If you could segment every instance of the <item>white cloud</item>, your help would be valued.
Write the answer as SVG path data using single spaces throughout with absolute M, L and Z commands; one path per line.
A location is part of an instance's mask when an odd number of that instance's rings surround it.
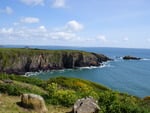
M 39 21 L 39 18 L 33 17 L 24 17 L 26 18 L 22 18 L 20 21 L 23 23 L 39 23 L 40 19 Z
M 128 41 L 130 39 L 128 37 L 124 37 L 123 39 L 124 41 Z
M 147 41 L 150 42 L 150 38 L 148 38 Z
M 39 26 L 39 30 L 43 32 L 46 32 L 47 31 L 46 27 L 42 25 L 43 26 Z
M 19 26 L 15 27 L 16 26 L 9 28 L 0 28 L 0 44 L 14 44 L 31 45 L 58 45 L 75 46 L 100 46 L 98 45 L 102 46 L 109 45 L 109 41 L 107 40 L 105 36 L 101 35 L 100 35 L 97 37 L 81 37 L 75 32 L 69 32 L 64 30 L 60 30 L 54 31 L 56 30 L 50 30 L 43 25 L 40 26 L 32 28 L 28 27 L 23 27 Z
M 53 39 L 67 40 L 72 40 L 76 39 L 77 35 L 76 37 L 76 34 L 73 33 L 60 31 L 61 32 L 56 32 L 50 33 L 50 37 Z
M 71 31 L 79 31 L 83 29 L 84 27 L 84 26 L 75 20 L 71 20 L 73 21 L 69 21 L 66 25 L 66 28 Z
M 0 13 L 4 13 L 9 14 L 9 15 L 13 13 L 13 9 L 11 7 L 7 6 L 3 9 L 0 9 Z
M 107 42 L 107 40 L 105 36 L 103 35 L 99 35 L 95 38 L 98 40 L 105 42 Z
M 86 37 L 81 37 L 75 32 L 71 32 L 67 30 L 50 30 L 48 29 L 43 25 L 39 26 L 34 28 L 17 26 L 16 28 L 15 26 L 10 28 L 0 28 L 0 44 L 4 44 L 2 43 L 9 44 L 28 44 L 33 45 L 50 44 L 62 45 L 81 46 L 86 46 L 88 45 L 93 46 L 100 43 L 99 42 L 98 40 L 102 40 L 103 42 L 107 41 L 105 37 L 106 36 L 100 35 L 99 36 L 94 38 Z M 102 41 L 101 43 L 103 44 Z
M 44 5 L 44 0 L 20 0 L 21 2 L 27 5 L 32 5 L 33 6 L 40 5 Z
M 47 29 L 46 28 L 46 27 L 42 25 L 43 26 L 40 26 L 36 28 L 14 28 L 16 27 L 12 28 L 1 28 L 0 31 L 0 37 L 2 37 L 6 38 L 11 37 L 11 39 L 16 39 L 16 40 L 21 38 L 23 39 L 30 40 L 30 38 L 40 38 L 42 40 L 63 40 L 61 41 L 66 40 L 64 41 L 69 40 L 76 40 L 76 38 L 78 38 L 75 33 L 63 31 L 51 31 Z M 39 41 L 40 43 L 40 40 Z
M 3 29 L 0 29 L 0 33 L 3 34 L 9 34 L 13 33 L 13 28 L 7 28 L 9 29 L 5 28 L 1 28 Z
M 53 5 L 51 5 L 55 8 L 64 8 L 66 5 L 66 0 L 53 0 Z
M 109 42 L 104 35 L 99 35 L 96 37 L 80 37 L 76 31 L 83 29 L 83 25 L 79 23 L 76 21 L 70 21 L 65 24 L 63 28 L 60 28 L 56 30 L 55 29 L 51 30 L 47 28 L 43 25 L 37 27 L 31 28 L 28 25 L 28 27 L 21 24 L 17 25 L 17 27 L 15 26 L 8 28 L 0 28 L 0 44 L 4 44 L 2 43 L 9 44 L 23 44 L 34 45 L 38 45 L 45 44 L 45 45 L 49 44 L 62 45 L 81 46 L 93 46 L 101 44 L 102 45 L 109 43 Z M 32 21 L 28 21 L 28 19 L 22 19 L 22 22 L 31 23 L 33 23 L 33 21 L 31 18 Z

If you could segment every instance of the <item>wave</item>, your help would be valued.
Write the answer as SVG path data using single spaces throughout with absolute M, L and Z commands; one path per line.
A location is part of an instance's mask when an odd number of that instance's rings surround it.
M 56 72 L 60 73 L 64 73 L 66 71 L 70 71 L 74 69 L 62 69 L 58 70 L 51 70 L 43 71 L 41 70 L 37 72 L 26 72 L 25 75 L 22 75 L 26 77 L 35 76 L 37 75 L 49 73 L 52 74 Z
M 96 66 L 91 66 L 89 67 L 80 67 L 76 69 L 90 69 L 99 68 Z
M 109 67 L 107 68 L 111 67 L 115 67 L 110 63 L 114 61 L 109 61 L 107 62 L 101 63 L 103 64 L 99 67 L 102 68 L 106 68 Z
M 54 70 L 42 71 L 42 70 L 38 72 L 26 72 L 24 76 L 28 77 L 33 76 L 39 75 L 42 74 L 46 73 L 44 74 L 48 73 L 52 74 L 57 72 L 58 73 L 63 73 L 67 71 L 73 71 L 78 70 L 82 70 L 89 69 L 87 70 L 92 69 L 104 68 L 109 67 L 114 67 L 109 63 L 112 61 L 109 61 L 101 63 L 101 65 L 100 66 L 96 66 L 82 67 L 77 67 L 72 69 L 68 69 Z
M 145 61 L 150 60 L 149 58 L 144 58 L 140 60 L 147 60 Z
M 111 66 L 110 61 L 105 62 L 101 63 L 101 65 L 100 66 L 96 66 L 84 67 L 79 67 L 80 70 L 85 69 L 94 69 L 101 68 L 110 67 L 114 67 L 112 66 Z
M 26 77 L 35 76 L 41 73 L 42 72 L 26 72 L 25 75 L 22 75 Z

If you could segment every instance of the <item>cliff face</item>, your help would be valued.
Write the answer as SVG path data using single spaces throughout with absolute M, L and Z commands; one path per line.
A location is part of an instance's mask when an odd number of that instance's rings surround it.
M 110 60 L 109 59 L 109 58 L 103 55 L 92 53 L 85 52 L 81 51 L 63 50 L 49 51 L 51 50 L 43 50 L 25 49 L 0 49 L 0 72 L 12 73 L 19 74 L 23 74 L 26 72 L 36 71 L 43 70 L 62 69 L 67 68 L 71 68 L 89 66 L 98 66 L 104 61 Z

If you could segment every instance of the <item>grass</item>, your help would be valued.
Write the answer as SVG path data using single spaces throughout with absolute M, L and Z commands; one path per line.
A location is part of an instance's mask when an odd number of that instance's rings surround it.
M 28 56 L 32 55 L 30 56 L 37 54 L 38 55 L 42 53 L 45 54 L 57 54 L 68 53 L 66 54 L 75 53 L 73 54 L 78 53 L 83 53 L 85 55 L 90 55 L 91 53 L 83 51 L 75 50 L 50 50 L 36 49 L 31 49 L 19 48 L 15 49 L 17 48 L 0 48 L 0 59 L 2 55 L 5 54 L 9 54 L 15 56 L 13 57 L 24 55 L 30 55 Z
M 20 102 L 20 97 L 18 96 L 10 96 L 5 94 L 1 94 L 0 97 L 0 113 L 36 113 L 34 110 L 28 109 L 23 108 L 17 105 L 18 102 Z M 71 108 L 69 108 L 61 106 L 56 106 L 48 104 L 47 107 L 47 108 L 49 112 L 47 113 L 65 113 L 71 111 Z

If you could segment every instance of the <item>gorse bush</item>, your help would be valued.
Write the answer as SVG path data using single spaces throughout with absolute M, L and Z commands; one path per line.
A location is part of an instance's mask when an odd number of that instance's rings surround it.
M 53 104 L 60 105 L 69 106 L 74 104 L 74 103 L 78 98 L 78 97 L 75 91 L 73 90 L 64 89 L 60 89 L 57 84 L 58 83 L 52 83 L 47 85 L 49 86 L 46 88 L 48 90 L 49 96 L 49 102 Z
M 120 97 L 119 93 L 115 92 L 111 93 L 106 91 L 107 92 L 100 93 L 99 98 L 99 105 L 100 105 L 102 110 L 101 111 L 100 113 L 149 113 L 150 111 L 149 111 L 145 108 L 141 106 L 139 106 L 138 101 L 133 97 L 131 96 L 130 98 L 129 96 L 121 97 L 122 98 L 120 101 Z

